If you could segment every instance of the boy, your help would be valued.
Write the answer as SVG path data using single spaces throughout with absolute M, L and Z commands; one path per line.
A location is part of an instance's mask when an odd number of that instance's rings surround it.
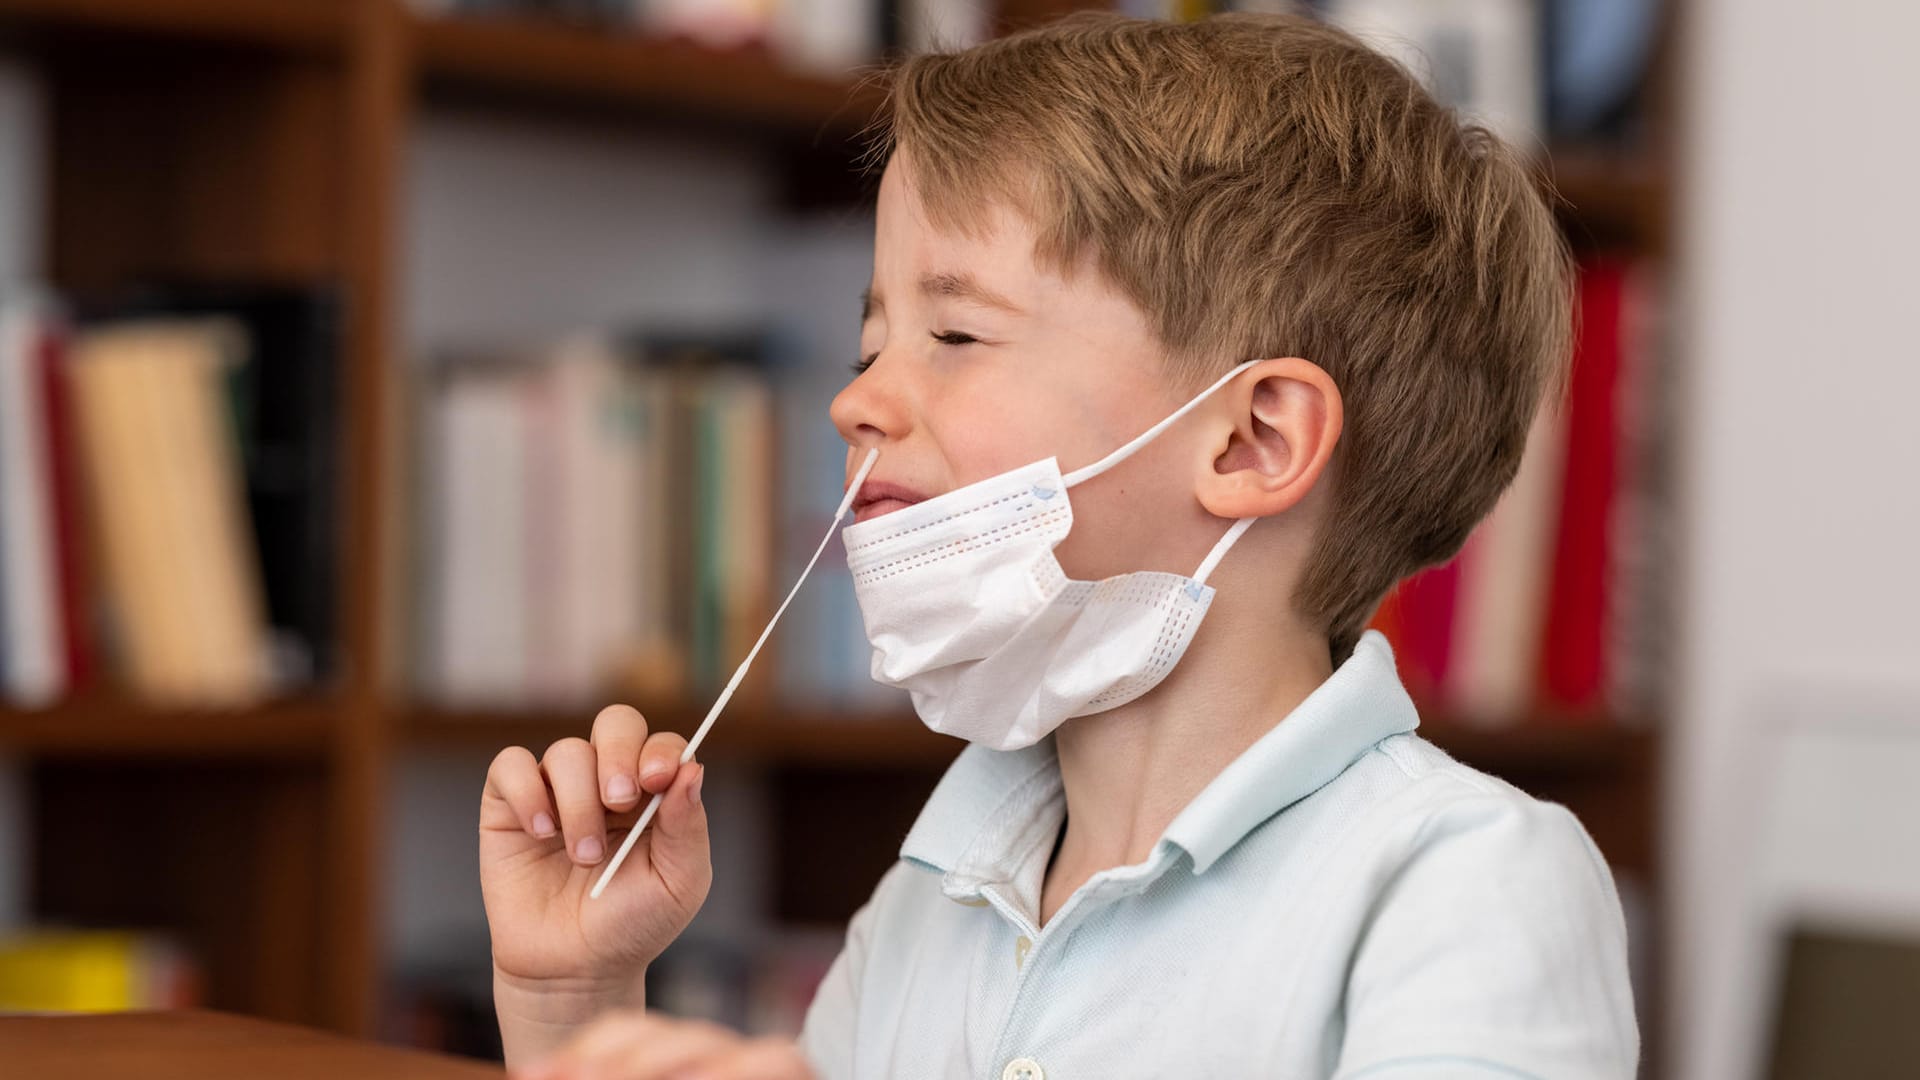
M 1512 150 L 1436 105 L 1404 71 L 1334 29 L 1293 17 L 1218 17 L 1184 25 L 1077 16 L 958 54 L 909 59 L 896 74 L 857 376 L 832 406 L 853 469 L 878 450 L 846 535 L 879 677 L 911 688 L 923 720 L 973 740 L 941 782 L 821 986 L 798 1046 L 640 1013 L 640 975 L 702 903 L 710 880 L 699 765 L 677 766 L 684 742 L 618 705 L 538 761 L 518 747 L 497 758 L 482 802 L 481 859 L 508 1062 L 532 1077 L 862 1077 L 1630 1077 L 1638 1059 L 1620 908 L 1606 866 L 1573 816 L 1453 761 L 1421 738 L 1386 641 L 1363 624 L 1398 579 L 1453 555 L 1514 474 L 1535 409 L 1562 385 L 1569 352 L 1569 260 L 1549 212 Z M 1193 407 L 1108 471 L 1074 483 L 1057 561 L 1033 563 L 1034 596 L 996 593 L 992 528 L 875 567 L 864 552 L 965 518 L 971 493 L 1022 489 L 1008 479 L 1100 461 L 1190 401 Z M 660 814 L 603 900 L 584 899 L 616 829 L 653 792 L 666 792 Z M 985 568 L 888 591 L 891 569 L 962 551 Z M 1155 647 L 1138 668 L 1123 644 L 1142 618 Z M 1038 645 L 1007 644 L 1043 617 L 1063 627 Z M 1148 601 L 1090 626 L 1086 613 L 1158 589 Z M 1066 582 L 1129 582 L 1118 597 Z M 1033 506 L 1067 493 L 1034 482 Z

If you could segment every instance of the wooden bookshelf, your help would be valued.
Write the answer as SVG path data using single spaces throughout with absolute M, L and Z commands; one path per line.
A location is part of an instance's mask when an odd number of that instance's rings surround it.
M 1648 255 L 1661 255 L 1668 249 L 1668 210 L 1671 200 L 1664 169 L 1648 153 L 1626 155 L 1596 147 L 1564 146 L 1555 148 L 1539 166 L 1540 177 L 1575 248 L 1613 247 L 1630 249 Z
M 733 706 L 702 747 L 702 757 L 714 761 L 857 761 L 901 764 L 944 763 L 953 757 L 962 743 L 929 731 L 911 712 L 847 713 L 808 708 L 793 711 Z M 1458 759 L 1493 773 L 1521 776 L 1602 775 L 1629 770 L 1656 736 L 1650 726 L 1609 717 L 1530 717 L 1503 724 L 1475 724 L 1456 717 L 1422 721 L 1419 733 Z M 457 747 L 524 745 L 537 752 L 558 739 L 589 734 L 595 707 L 585 704 L 579 710 L 500 710 L 415 707 L 404 714 L 405 739 L 421 745 Z M 690 734 L 704 716 L 703 705 L 641 706 L 652 728 Z
M 687 41 L 655 39 L 632 32 L 600 31 L 581 26 L 545 24 L 521 18 L 410 18 L 404 23 L 417 75 L 426 88 L 468 89 L 497 97 L 534 99 L 563 105 L 727 120 L 763 129 L 810 134 L 823 129 L 853 130 L 868 121 L 881 100 L 876 91 L 860 89 L 847 80 L 793 71 L 761 48 L 719 52 Z
M 388 612 L 401 585 L 390 564 L 404 510 L 397 502 L 397 290 L 405 139 L 422 104 L 448 94 L 747 139 L 772 148 L 822 142 L 842 155 L 879 100 L 856 82 L 791 71 L 762 51 L 718 53 L 689 44 L 512 20 L 446 21 L 413 15 L 401 0 L 0 0 L 0 48 L 42 68 L 50 107 L 51 206 L 46 263 L 55 289 L 100 289 L 150 272 L 322 280 L 342 284 L 352 313 L 343 360 L 340 637 L 345 676 L 325 694 L 228 711 L 164 709 L 101 693 L 40 710 L 0 708 L 0 752 L 32 760 L 44 818 L 37 843 L 51 853 L 125 842 L 120 817 L 135 812 L 150 872 L 204 875 L 151 894 L 141 876 L 107 859 L 39 858 L 36 903 L 55 916 L 179 928 L 207 954 L 216 1007 L 370 1033 L 381 996 L 379 919 L 390 769 L 401 752 L 544 744 L 588 729 L 592 710 L 469 711 L 422 707 L 396 696 Z M 1461 759 L 1575 807 L 1617 864 L 1651 873 L 1658 737 L 1650 729 L 1613 723 L 1543 723 L 1489 731 L 1442 719 L 1421 731 Z M 772 768 L 937 770 L 958 748 L 906 716 L 851 716 L 750 705 L 725 719 L 706 749 L 708 759 Z M 1669 191 L 1651 160 L 1556 153 L 1550 174 L 1572 234 L 1655 252 L 1663 247 Z M 1023 25 L 1079 3 L 1031 0 L 1002 5 L 1002 26 Z M 684 733 L 699 720 L 706 703 L 657 709 L 654 720 Z M 238 927 L 246 949 L 225 942 L 224 927 Z
M 118 695 L 92 695 L 44 709 L 0 708 L 0 753 L 66 758 L 178 758 L 319 760 L 324 753 L 339 704 L 323 698 L 285 700 L 225 710 L 152 707 Z
M 311 51 L 337 50 L 345 44 L 348 11 L 352 5 L 318 0 L 105 0 L 0 0 L 0 17 L 10 20 L 16 29 L 51 30 L 66 29 L 208 41 L 226 41 Z

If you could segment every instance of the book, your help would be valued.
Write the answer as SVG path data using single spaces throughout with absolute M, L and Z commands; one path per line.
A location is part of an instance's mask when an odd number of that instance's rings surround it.
M 1422 571 L 1403 581 L 1397 591 L 1397 610 L 1401 636 L 1395 643 L 1398 668 L 1409 693 L 1423 703 L 1443 704 L 1442 689 L 1446 683 L 1454 636 L 1455 615 L 1461 566 L 1458 558 Z
M 965 49 L 987 40 L 992 34 L 993 9 L 988 5 L 968 0 L 900 0 L 900 15 L 904 48 L 910 53 L 949 52 Z
M 528 698 L 526 551 L 527 434 L 519 379 L 510 367 L 469 363 L 448 374 L 430 408 L 432 482 L 426 496 L 432 503 L 433 552 L 427 564 L 437 579 L 433 592 L 437 607 L 430 642 L 428 683 L 439 700 L 460 704 L 514 703 Z
M 55 548 L 55 560 L 65 674 L 64 691 L 71 693 L 90 686 L 95 673 L 93 641 L 96 631 L 92 618 L 91 576 L 82 511 L 71 396 L 67 367 L 71 329 L 64 315 L 52 315 L 42 323 L 39 353 L 42 404 L 46 417 Z
M 1539 16 L 1531 0 L 1331 0 L 1322 6 L 1326 19 L 1356 34 L 1373 47 L 1403 63 L 1420 78 L 1438 101 L 1484 123 L 1502 138 L 1525 151 L 1539 144 L 1545 106 L 1541 72 Z
M 203 977 L 187 951 L 165 936 L 131 931 L 67 930 L 47 928 L 0 938 L 0 1012 L 91 1012 L 194 1008 L 203 1002 Z
M 137 320 L 84 330 L 75 339 L 70 367 L 96 545 L 103 555 L 112 623 L 130 688 L 164 703 L 200 706 L 238 705 L 260 698 L 272 688 L 265 606 L 258 558 L 248 533 L 237 441 L 225 402 L 226 367 L 242 360 L 237 326 L 218 320 Z
M 1619 399 L 1622 315 L 1628 265 L 1621 259 L 1599 258 L 1582 265 L 1579 282 L 1579 314 L 1566 423 L 1566 446 L 1561 478 L 1562 497 L 1555 534 L 1554 569 L 1549 589 L 1541 679 L 1543 695 L 1555 712 L 1574 714 L 1596 711 L 1603 705 L 1609 659 L 1610 578 L 1614 570 L 1614 516 L 1619 488 Z
M 68 677 L 59 564 L 58 505 L 42 362 L 43 325 L 48 316 L 47 299 L 36 292 L 16 291 L 0 300 L 0 520 L 6 523 L 0 542 L 0 667 L 0 696 L 27 707 L 47 706 L 66 691 Z
M 1461 555 L 1461 573 L 1453 630 L 1456 641 L 1441 692 L 1450 709 L 1467 723 L 1497 725 L 1515 722 L 1535 704 L 1545 608 L 1544 598 L 1552 572 L 1553 533 L 1558 505 L 1565 427 L 1559 402 L 1546 403 L 1533 423 L 1517 475 L 1488 518 L 1473 533 Z

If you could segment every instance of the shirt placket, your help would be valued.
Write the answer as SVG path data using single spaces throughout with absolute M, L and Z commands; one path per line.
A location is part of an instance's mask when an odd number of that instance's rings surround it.
M 1049 996 L 1047 963 L 1057 955 L 1085 918 L 1102 907 L 1142 892 L 1167 868 L 1167 852 L 1158 849 L 1150 863 L 1095 875 L 1071 896 L 1045 927 L 1039 927 L 996 883 L 983 886 L 979 893 L 1020 933 L 1015 942 L 1015 981 L 986 1076 L 991 1080 L 1047 1080 L 1045 1033 L 1035 1029 L 1034 1020 L 1046 1010 L 1026 1008 L 1032 1000 Z

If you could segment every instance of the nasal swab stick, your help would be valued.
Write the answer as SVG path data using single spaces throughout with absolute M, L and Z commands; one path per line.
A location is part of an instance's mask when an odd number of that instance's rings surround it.
M 719 696 L 690 740 L 680 757 L 681 765 L 690 761 L 787 608 L 825 549 L 840 521 L 845 517 L 877 458 L 878 449 L 869 451 L 848 488 L 829 527 L 803 571 Z M 663 792 L 655 794 L 625 838 L 605 870 L 590 891 L 590 898 L 599 898 L 643 831 L 656 814 L 665 796 Z

